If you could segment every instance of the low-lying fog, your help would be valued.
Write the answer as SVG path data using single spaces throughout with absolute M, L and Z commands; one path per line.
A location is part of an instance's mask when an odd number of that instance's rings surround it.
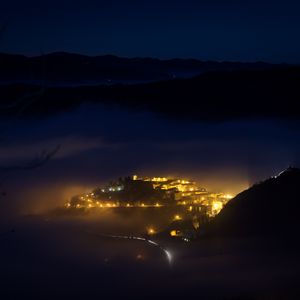
M 1 198 L 1 205 L 6 215 L 10 212 L 34 213 L 60 206 L 73 195 L 88 191 L 115 178 L 135 174 L 147 176 L 175 176 L 194 179 L 202 186 L 209 190 L 235 194 L 246 188 L 251 184 L 272 175 L 291 164 L 296 163 L 300 152 L 299 139 L 299 125 L 265 120 L 233 121 L 210 123 L 166 119 L 150 113 L 123 111 L 116 107 L 110 108 L 103 106 L 84 105 L 72 111 L 38 119 L 24 120 L 1 120 L 0 161 L 1 188 L 4 193 Z M 26 165 L 45 151 L 51 151 L 58 146 L 60 150 L 46 164 L 32 170 L 6 172 L 2 167 L 21 167 Z
M 1 224 L 0 249 L 1 270 L 0 274 L 2 299 L 18 299 L 26 297 L 30 299 L 101 299 L 137 299 L 164 298 L 179 299 L 197 295 L 202 299 L 253 299 L 284 299 L 298 291 L 297 282 L 299 266 L 297 248 L 282 252 L 285 246 L 274 241 L 265 239 L 209 240 L 194 241 L 190 243 L 158 240 L 159 247 L 144 241 L 103 236 L 102 232 L 114 231 L 121 232 L 130 231 L 131 221 L 125 222 L 119 217 L 106 215 L 103 219 L 75 217 L 64 217 L 56 218 L 27 216 L 15 222 L 13 228 L 7 225 Z M 170 261 L 160 246 L 171 254 Z
M 167 119 L 145 112 L 132 112 L 101 106 L 84 105 L 76 110 L 41 119 L 1 120 L 0 169 L 1 180 L 0 243 L 1 278 L 3 299 L 30 296 L 37 299 L 50 298 L 78 298 L 83 299 L 106 296 L 108 300 L 118 296 L 124 299 L 163 297 L 172 298 L 197 295 L 201 298 L 222 298 L 244 295 L 280 295 L 288 289 L 293 292 L 298 262 L 293 251 L 286 255 L 282 255 L 276 243 L 263 240 L 255 243 L 251 239 L 231 241 L 209 240 L 189 243 L 170 241 L 158 241 L 159 247 L 141 240 L 121 239 L 104 236 L 108 234 L 142 236 L 147 226 L 163 226 L 170 216 L 166 214 L 137 211 L 126 214 L 113 210 L 103 210 L 85 215 L 59 215 L 49 212 L 61 205 L 72 196 L 87 191 L 118 177 L 134 174 L 153 176 L 175 176 L 194 179 L 202 186 L 209 190 L 235 194 L 248 187 L 252 183 L 274 174 L 292 163 L 296 163 L 300 152 L 299 140 L 299 125 L 262 120 L 253 121 L 232 121 L 216 123 L 199 123 Z M 41 153 L 51 151 L 58 146 L 59 150 L 50 160 L 38 167 L 31 169 L 26 167 L 35 159 L 39 160 Z M 164 249 L 172 256 L 171 263 Z

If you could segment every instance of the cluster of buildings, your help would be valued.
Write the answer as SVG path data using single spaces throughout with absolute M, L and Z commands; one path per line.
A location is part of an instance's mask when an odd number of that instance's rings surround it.
M 107 186 L 96 189 L 90 193 L 73 197 L 66 205 L 67 207 L 88 209 L 97 207 L 101 208 L 134 207 L 139 207 L 143 208 L 152 207 L 174 206 L 175 205 L 186 206 L 186 210 L 190 212 L 197 212 L 212 217 L 219 213 L 223 207 L 233 196 L 221 193 L 214 193 L 208 192 L 205 188 L 197 186 L 196 182 L 184 179 L 161 177 L 140 177 L 134 175 L 130 177 L 120 178 L 118 180 L 110 182 Z

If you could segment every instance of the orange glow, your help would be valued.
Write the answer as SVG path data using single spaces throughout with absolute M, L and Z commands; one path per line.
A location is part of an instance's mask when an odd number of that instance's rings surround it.
M 170 235 L 172 236 L 176 236 L 177 234 L 176 230 L 172 230 L 171 232 L 170 230 Z
M 152 228 L 148 228 L 148 230 L 147 231 L 149 235 L 152 235 L 156 233 L 156 231 Z

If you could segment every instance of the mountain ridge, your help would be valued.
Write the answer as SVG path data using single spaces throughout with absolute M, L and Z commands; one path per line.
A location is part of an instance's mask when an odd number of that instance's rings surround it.
M 254 185 L 248 189 L 239 194 L 226 204 L 224 208 L 206 228 L 206 235 L 211 236 L 246 236 L 251 235 L 262 236 L 292 235 L 299 232 L 300 226 L 300 221 L 298 217 L 300 206 L 300 198 L 298 194 L 298 189 L 300 185 L 300 169 L 290 167 L 279 174 Z
M 91 56 L 74 53 L 62 52 L 54 52 L 48 54 L 29 57 L 24 55 L 14 54 L 0 53 L 0 81 L 14 81 L 47 80 L 55 82 L 60 81 L 73 81 L 78 82 L 86 80 L 112 80 L 123 81 L 127 80 L 148 81 L 157 81 L 175 78 L 187 78 L 202 74 L 207 72 L 227 70 L 256 70 L 285 68 L 291 66 L 286 64 L 274 64 L 262 62 L 255 62 L 209 61 L 187 58 L 162 59 L 147 57 L 135 57 L 131 58 L 112 55 L 103 55 Z

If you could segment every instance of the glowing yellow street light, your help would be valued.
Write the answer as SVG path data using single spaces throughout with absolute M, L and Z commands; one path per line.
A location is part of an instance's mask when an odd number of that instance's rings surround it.
M 172 230 L 171 232 L 170 230 L 170 235 L 172 236 L 176 236 L 177 234 L 176 230 Z
M 179 215 L 175 215 L 174 218 L 174 220 L 179 221 L 177 220 L 182 220 L 182 217 Z
M 152 228 L 148 228 L 148 230 L 147 231 L 149 235 L 152 235 L 156 233 L 156 231 Z

